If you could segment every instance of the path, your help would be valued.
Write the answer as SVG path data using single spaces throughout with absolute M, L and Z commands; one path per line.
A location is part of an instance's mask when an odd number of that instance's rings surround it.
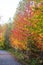
M 12 55 L 6 51 L 0 50 L 0 65 L 20 65 L 22 64 L 18 63 Z

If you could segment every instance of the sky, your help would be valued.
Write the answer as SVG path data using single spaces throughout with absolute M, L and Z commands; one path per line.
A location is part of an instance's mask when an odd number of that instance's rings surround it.
M 13 17 L 16 11 L 16 9 L 18 5 L 20 0 L 0 0 L 0 24 L 2 24 L 9 23 L 8 19 L 10 18 L 14 18 Z

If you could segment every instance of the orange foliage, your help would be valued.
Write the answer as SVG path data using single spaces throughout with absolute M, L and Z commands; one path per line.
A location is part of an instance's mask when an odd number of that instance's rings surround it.
M 10 37 L 11 38 L 11 43 L 14 46 L 21 49 L 21 48 L 24 49 L 24 46 L 26 49 L 27 39 L 31 35 L 33 36 L 33 39 L 37 42 L 35 44 L 37 48 L 43 50 L 43 41 L 42 40 L 43 39 L 43 35 L 40 35 L 38 33 L 40 31 L 38 27 L 38 24 L 40 24 L 39 21 L 42 20 L 40 19 L 39 15 L 41 15 L 41 10 L 39 6 L 39 9 L 37 9 L 38 7 L 37 7 L 37 4 L 35 4 L 35 8 L 32 8 L 29 4 L 29 3 L 25 5 L 25 8 L 22 14 L 22 11 L 18 13 L 18 12 L 16 16 L 17 16 L 17 18 L 15 18 L 15 20 L 14 20 L 15 22 L 14 23 L 15 24 L 15 28 L 12 30 L 12 33 Z M 40 26 L 40 29 L 41 29 L 41 26 Z M 14 35 L 12 36 L 12 34 Z M 34 18 L 36 18 L 34 19 Z M 31 32 L 31 31 L 33 31 Z M 40 5 L 39 5 L 40 6 Z M 36 10 L 35 9 L 36 9 Z M 39 18 L 38 18 L 39 17 Z M 38 23 L 38 24 L 37 24 Z M 38 28 L 38 29 L 37 29 Z M 39 31 L 38 30 L 39 30 Z M 37 31 L 38 31 L 38 32 Z M 31 33 L 31 34 L 30 34 Z
M 11 35 L 10 37 L 10 41 L 12 46 L 13 47 L 21 49 L 26 49 L 25 45 L 17 39 L 13 37 L 15 36 Z

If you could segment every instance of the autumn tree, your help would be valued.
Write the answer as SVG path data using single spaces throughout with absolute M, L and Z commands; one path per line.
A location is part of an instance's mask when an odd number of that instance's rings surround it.
M 11 36 L 10 35 L 11 45 L 12 45 L 12 47 L 21 49 L 21 50 L 25 50 L 25 51 L 32 51 L 31 53 L 32 53 L 32 56 L 34 56 L 35 58 L 38 58 L 38 57 L 43 58 L 41 57 L 40 53 L 38 54 L 37 52 L 41 52 L 41 54 L 43 54 L 43 1 L 42 0 L 26 0 L 25 1 L 24 0 L 20 2 L 16 12 L 15 18 L 14 18 L 14 28 L 12 29 Z M 28 52 L 28 54 L 30 53 Z M 40 61 L 40 60 L 39 60 Z M 42 60 L 41 60 L 42 61 Z M 40 63 L 40 62 L 39 63 Z

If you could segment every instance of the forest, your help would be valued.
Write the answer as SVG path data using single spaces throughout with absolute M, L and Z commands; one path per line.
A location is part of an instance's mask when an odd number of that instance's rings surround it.
M 21 64 L 22 62 L 22 65 L 43 65 L 43 0 L 24 0 L 20 1 L 18 6 L 16 10 L 16 12 L 14 16 L 13 21 L 12 23 L 6 24 L 2 26 L 0 24 L 0 49 L 2 50 L 6 50 L 14 54 L 14 55 L 18 60 Z

